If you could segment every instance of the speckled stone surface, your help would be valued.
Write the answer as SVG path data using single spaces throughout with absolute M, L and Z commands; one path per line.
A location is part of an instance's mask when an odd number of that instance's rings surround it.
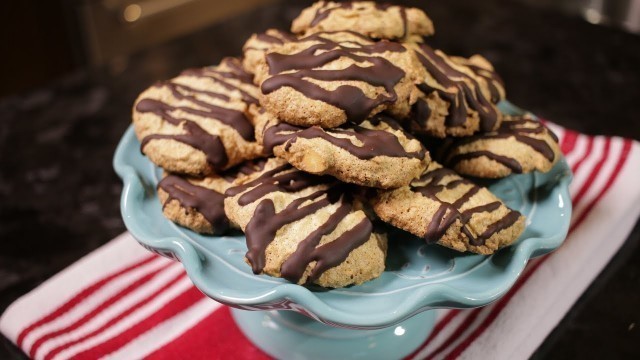
M 137 94 L 154 81 L 175 76 L 181 69 L 214 63 L 227 55 L 238 55 L 245 39 L 253 32 L 272 27 L 285 27 L 306 3 L 288 2 L 255 11 L 113 63 L 108 68 L 72 74 L 44 88 L 0 99 L 0 257 L 0 311 L 4 310 L 11 302 L 54 274 L 124 230 L 119 211 L 120 181 L 112 170 L 111 159 L 117 143 L 130 121 L 130 107 Z M 480 52 L 492 61 L 507 84 L 508 97 L 512 102 L 565 126 L 591 134 L 614 134 L 640 139 L 640 119 L 635 108 L 640 102 L 640 37 L 589 24 L 580 19 L 503 0 L 473 1 L 454 0 L 445 2 L 406 2 L 426 9 L 436 25 L 436 35 L 429 43 L 452 54 L 467 55 Z M 623 248 L 535 354 L 534 358 L 640 358 L 640 229 L 638 225 Z M 3 337 L 0 358 L 23 358 L 23 354 Z

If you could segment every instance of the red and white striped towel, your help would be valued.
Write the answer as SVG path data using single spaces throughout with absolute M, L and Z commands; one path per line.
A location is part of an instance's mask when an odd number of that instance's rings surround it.
M 0 318 L 0 331 L 32 357 L 39 359 L 87 359 L 184 358 L 259 359 L 268 357 L 250 343 L 234 324 L 228 308 L 205 297 L 192 285 L 179 264 L 147 252 L 125 233 L 87 256 L 13 303 Z M 415 359 L 448 358 L 482 358 L 503 359 L 526 358 L 534 351 L 626 239 L 640 213 L 640 144 L 627 139 L 583 135 L 548 124 L 559 136 L 562 149 L 575 175 L 571 188 L 574 210 L 569 236 L 564 245 L 554 253 L 532 261 L 511 291 L 492 305 L 472 310 L 440 310 L 435 328 L 425 343 L 409 357 Z

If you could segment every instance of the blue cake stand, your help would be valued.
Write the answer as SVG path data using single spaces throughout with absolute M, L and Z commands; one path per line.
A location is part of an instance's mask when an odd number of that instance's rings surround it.
M 233 307 L 233 316 L 245 335 L 264 351 L 276 358 L 299 359 L 347 359 L 351 358 L 384 359 L 401 358 L 410 353 L 426 339 L 433 327 L 435 308 L 469 308 L 483 306 L 501 297 L 511 288 L 531 258 L 550 252 L 561 245 L 567 234 L 571 212 L 571 203 L 568 190 L 572 172 L 562 158 L 550 172 L 515 175 L 485 184 L 508 205 L 527 216 L 527 228 L 515 244 L 488 256 L 460 253 L 435 245 L 425 245 L 424 241 L 399 233 L 389 235 L 390 248 L 385 271 L 379 278 L 361 285 L 342 289 L 328 289 L 295 285 L 281 279 L 253 274 L 243 258 L 247 249 L 243 235 L 217 237 L 203 236 L 178 226 L 164 218 L 155 190 L 162 172 L 141 154 L 133 129 L 129 127 L 118 146 L 114 160 L 114 167 L 124 183 L 121 201 L 121 210 L 127 229 L 147 249 L 182 262 L 189 277 L 202 292 L 217 301 Z M 505 102 L 500 106 L 507 114 L 520 114 L 520 110 Z

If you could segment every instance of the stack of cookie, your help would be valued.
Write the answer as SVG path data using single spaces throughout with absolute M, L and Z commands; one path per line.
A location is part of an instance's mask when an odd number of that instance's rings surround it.
M 532 117 L 507 117 L 495 105 L 505 98 L 505 87 L 489 62 L 477 55 L 470 58 L 452 57 L 427 45 L 423 38 L 434 33 L 432 21 L 419 9 L 365 2 L 334 3 L 321 1 L 306 9 L 292 22 L 291 33 L 273 29 L 254 35 L 245 43 L 243 59 L 225 58 L 219 65 L 187 70 L 174 79 L 158 83 L 143 92 L 135 103 L 132 120 L 144 154 L 166 172 L 157 189 L 166 218 L 200 233 L 219 235 L 234 227 L 245 232 L 248 250 L 246 258 L 254 273 L 282 277 L 299 284 L 313 283 L 327 287 L 343 287 L 377 278 L 384 270 L 387 242 L 383 222 L 435 243 L 460 251 L 489 254 L 515 241 L 524 229 L 524 217 L 501 202 L 490 191 L 461 176 L 499 178 L 510 174 L 549 170 L 560 156 L 556 137 Z

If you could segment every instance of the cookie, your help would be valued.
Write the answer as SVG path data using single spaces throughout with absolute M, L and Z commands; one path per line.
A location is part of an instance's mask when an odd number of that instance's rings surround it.
M 287 32 L 276 29 L 269 29 L 263 33 L 253 34 L 246 42 L 243 47 L 243 66 L 248 72 L 253 74 L 267 52 L 269 52 L 275 48 L 281 46 L 287 42 L 296 41 L 297 39 L 294 35 Z
M 501 125 L 496 131 L 477 134 L 471 137 L 451 139 L 446 139 L 445 144 L 439 152 L 443 163 L 447 166 L 464 175 L 486 178 L 502 178 L 514 173 L 518 174 L 536 171 L 547 172 L 555 165 L 561 154 L 557 138 L 554 133 L 537 120 L 529 116 L 505 116 Z
M 430 160 L 429 155 L 419 141 L 409 134 L 393 119 L 380 113 L 358 125 L 353 124 L 331 129 L 323 129 L 317 126 L 305 128 L 281 122 L 269 113 L 264 113 L 259 116 L 256 127 L 256 137 L 267 152 L 273 152 L 276 156 L 284 159 L 297 168 L 306 172 L 321 175 L 331 175 L 342 181 L 368 187 L 385 188 L 393 188 L 407 185 L 424 171 Z
M 162 206 L 164 216 L 175 223 L 199 233 L 219 235 L 224 233 L 231 227 L 237 227 L 237 225 L 230 223 L 224 211 L 224 192 L 233 185 L 234 181 L 263 169 L 265 164 L 265 159 L 260 159 L 246 162 L 220 175 L 212 174 L 203 178 L 195 178 L 182 175 L 167 173 L 159 183 L 157 188 L 158 196 Z
M 245 160 L 255 158 L 263 152 L 260 145 L 255 142 L 252 121 L 252 108 L 257 107 L 259 91 L 252 81 L 252 76 L 244 71 L 238 59 L 227 58 L 217 66 L 188 70 L 172 80 L 160 82 L 144 91 L 136 100 L 133 111 L 133 122 L 136 134 L 141 142 L 141 150 L 151 161 L 169 171 L 195 176 L 201 176 L 225 170 Z
M 246 260 L 251 266 L 254 273 L 284 278 L 296 284 L 314 283 L 326 287 L 336 288 L 365 282 L 379 276 L 384 269 L 387 244 L 386 236 L 373 231 L 372 223 L 343 186 L 331 178 L 312 175 L 293 168 L 283 160 L 274 158 L 269 160 L 263 171 L 239 182 L 237 186 L 226 191 L 225 209 L 230 219 L 241 227 L 245 233 L 248 250 Z
M 263 64 L 257 67 L 255 80 L 261 84 L 262 97 L 260 101 L 263 107 L 283 121 L 298 126 L 320 126 L 324 128 L 336 127 L 348 121 L 357 124 L 384 110 L 399 118 L 407 117 L 418 92 L 415 87 L 419 79 L 419 65 L 416 56 L 401 44 L 384 40 L 376 42 L 354 32 L 335 32 L 331 33 L 317 33 L 279 47 L 266 55 Z
M 373 209 L 382 220 L 422 238 L 428 243 L 436 243 L 458 251 L 468 251 L 481 254 L 490 254 L 503 247 L 512 244 L 524 230 L 526 218 L 518 212 L 510 209 L 491 193 L 488 189 L 479 186 L 437 163 L 432 161 L 427 170 L 418 180 L 414 180 L 411 185 L 392 190 L 379 190 L 373 201 Z
M 475 55 L 468 59 L 459 57 L 451 57 L 438 50 L 433 49 L 425 44 L 411 44 L 423 68 L 423 81 L 417 86 L 421 93 L 418 97 L 409 120 L 411 130 L 418 133 L 442 138 L 446 136 L 469 136 L 480 131 L 487 132 L 496 130 L 499 126 L 501 121 L 501 114 L 497 107 L 497 103 L 505 98 L 504 87 L 501 80 L 488 61 L 479 55 Z
M 306 35 L 324 31 L 340 31 L 351 30 L 375 39 L 407 40 L 412 39 L 421 41 L 422 36 L 432 35 L 434 31 L 432 22 L 426 14 L 420 9 L 387 4 L 380 4 L 373 1 L 335 2 L 329 1 L 320 1 L 305 9 L 301 13 L 293 22 L 291 28 L 292 32 Z

